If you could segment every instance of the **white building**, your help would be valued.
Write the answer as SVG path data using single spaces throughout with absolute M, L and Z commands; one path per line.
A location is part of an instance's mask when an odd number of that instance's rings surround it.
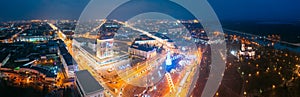
M 97 49 L 96 56 L 101 59 L 103 59 L 107 58 L 112 57 L 114 53 L 113 50 L 113 46 L 114 40 L 112 39 L 105 39 L 103 40 L 97 39 Z

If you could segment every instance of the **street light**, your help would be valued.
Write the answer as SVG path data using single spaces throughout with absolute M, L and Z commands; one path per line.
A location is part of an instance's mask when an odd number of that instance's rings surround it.
M 272 85 L 272 89 L 275 89 L 277 87 L 274 85 Z

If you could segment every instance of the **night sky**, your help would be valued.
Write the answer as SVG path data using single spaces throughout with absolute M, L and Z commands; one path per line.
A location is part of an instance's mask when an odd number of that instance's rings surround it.
M 287 20 L 296 21 L 300 20 L 300 0 L 208 0 L 208 1 L 214 9 L 221 20 Z M 89 0 L 2 0 L 0 4 L 0 21 L 20 20 L 41 19 L 78 19 L 84 7 L 88 4 Z

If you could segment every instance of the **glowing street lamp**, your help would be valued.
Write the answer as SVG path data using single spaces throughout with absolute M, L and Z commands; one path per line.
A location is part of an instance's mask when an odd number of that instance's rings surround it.
M 275 89 L 277 87 L 274 85 L 272 85 L 272 89 Z

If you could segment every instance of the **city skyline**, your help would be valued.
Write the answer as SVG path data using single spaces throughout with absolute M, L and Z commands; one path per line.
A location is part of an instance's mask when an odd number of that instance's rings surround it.
M 206 1 L 196 0 L 67 0 L 13 0 L 11 1 L 3 1 L 0 6 L 0 95 L 4 97 L 300 97 L 300 12 L 300 1 L 292 0 L 288 1 L 276 0 L 210 0 Z

